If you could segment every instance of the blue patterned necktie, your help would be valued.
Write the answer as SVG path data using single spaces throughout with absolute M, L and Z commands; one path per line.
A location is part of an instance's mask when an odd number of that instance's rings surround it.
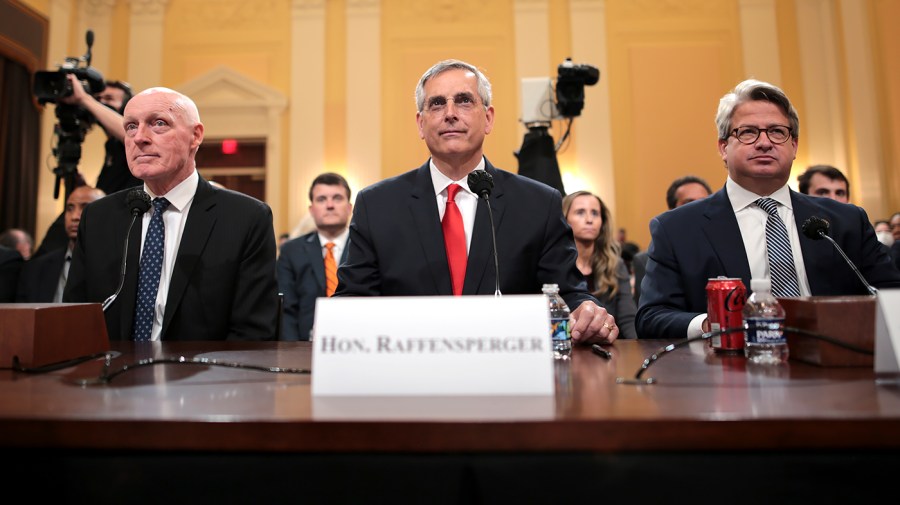
M 785 225 L 777 213 L 778 202 L 773 199 L 769 198 L 761 198 L 756 201 L 757 205 L 769 214 L 766 226 L 766 242 L 768 261 L 772 284 L 772 294 L 777 297 L 791 297 L 800 296 L 798 281 L 792 252 Z
M 155 198 L 152 203 L 154 208 L 145 238 L 140 263 L 138 286 L 138 295 L 133 324 L 133 337 L 135 341 L 150 341 L 152 327 L 155 317 L 155 307 L 163 260 L 165 231 L 162 215 L 171 202 L 164 198 Z

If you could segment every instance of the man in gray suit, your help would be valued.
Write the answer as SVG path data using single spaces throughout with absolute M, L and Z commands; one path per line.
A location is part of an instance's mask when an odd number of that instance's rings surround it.
M 347 256 L 348 224 L 353 209 L 350 201 L 351 191 L 348 183 L 340 174 L 324 173 L 314 178 L 309 191 L 310 204 L 309 211 L 316 226 L 316 230 L 284 243 L 277 261 L 277 274 L 279 289 L 284 298 L 281 340 L 311 340 L 316 298 L 331 295 L 338 284 L 336 276 L 330 280 L 325 267 L 333 258 L 335 266 L 344 262 Z

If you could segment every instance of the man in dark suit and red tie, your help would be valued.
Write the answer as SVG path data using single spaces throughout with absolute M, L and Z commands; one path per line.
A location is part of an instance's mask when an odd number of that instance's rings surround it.
M 742 82 L 720 100 L 716 121 L 718 132 L 718 150 L 728 174 L 724 188 L 710 196 L 666 212 L 650 220 L 651 240 L 636 325 L 639 338 L 685 338 L 698 336 L 708 329 L 706 287 L 708 279 L 720 276 L 740 278 L 748 288 L 751 278 L 771 278 L 774 296 L 845 295 L 866 295 L 868 290 L 828 240 L 808 238 L 802 231 L 804 223 L 814 215 L 831 223 L 828 234 L 843 250 L 871 285 L 877 288 L 900 288 L 900 272 L 891 263 L 887 251 L 878 241 L 866 213 L 862 208 L 830 199 L 808 196 L 789 189 L 788 182 L 799 139 L 799 116 L 782 89 L 768 83 L 751 79 Z
M 488 204 L 469 189 L 466 178 L 475 170 L 484 170 L 494 178 L 489 200 L 494 219 L 500 274 L 500 291 L 504 294 L 539 294 L 544 283 L 558 284 L 562 296 L 573 311 L 572 336 L 579 343 L 615 341 L 619 334 L 614 318 L 589 295 L 583 277 L 575 265 L 578 256 L 571 230 L 563 217 L 560 192 L 544 184 L 494 167 L 483 155 L 483 140 L 492 130 L 494 118 L 490 83 L 478 68 L 459 60 L 444 60 L 425 71 L 416 88 L 418 130 L 432 156 L 422 167 L 367 187 L 358 193 L 350 226 L 349 256 L 338 272 L 339 284 L 336 295 L 387 296 L 465 295 L 494 295 L 496 279 Z
M 120 191 L 88 205 L 82 216 L 65 294 L 64 302 L 102 302 L 118 291 L 118 295 L 104 313 L 110 340 L 274 340 L 278 310 L 278 295 L 275 271 L 276 248 L 271 209 L 263 202 L 237 192 L 214 187 L 197 173 L 195 157 L 205 132 L 195 103 L 187 96 L 166 88 L 150 88 L 133 97 L 125 107 L 124 120 L 126 154 L 131 172 L 142 181 L 151 201 L 135 207 L 134 189 Z M 128 235 L 125 275 L 119 291 L 124 245 Z M 139 216 L 132 226 L 132 212 Z
M 309 190 L 310 205 L 309 212 L 315 224 L 316 230 L 284 243 L 276 264 L 279 289 L 284 298 L 281 340 L 310 340 L 317 298 L 333 295 L 337 285 L 337 267 L 347 259 L 348 225 L 352 209 L 350 187 L 345 178 L 337 173 L 322 173 L 314 179 Z

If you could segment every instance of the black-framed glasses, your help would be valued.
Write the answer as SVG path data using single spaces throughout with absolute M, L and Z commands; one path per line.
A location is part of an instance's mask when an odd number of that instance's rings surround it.
M 782 144 L 788 141 L 792 135 L 792 131 L 790 127 L 781 125 L 776 125 L 768 128 L 758 128 L 754 126 L 744 126 L 734 129 L 731 133 L 737 140 L 743 144 L 752 144 L 756 142 L 762 132 L 765 132 L 769 140 L 773 143 L 778 144 Z

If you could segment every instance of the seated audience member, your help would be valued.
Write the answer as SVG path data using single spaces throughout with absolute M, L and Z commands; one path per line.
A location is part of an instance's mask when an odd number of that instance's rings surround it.
M 706 180 L 692 175 L 687 175 L 673 181 L 668 188 L 666 194 L 666 201 L 669 210 L 676 208 L 691 202 L 705 198 L 713 193 Z M 634 256 L 632 263 L 632 268 L 634 276 L 634 285 L 633 289 L 635 304 L 639 303 L 641 288 L 641 284 L 646 270 L 647 256 L 647 251 L 641 251 Z
M 31 258 L 33 250 L 33 240 L 30 234 L 24 230 L 16 228 L 11 228 L 0 234 L 0 245 L 18 251 L 23 260 L 27 261 Z
M 502 294 L 540 294 L 544 283 L 555 283 L 572 312 L 570 325 L 575 343 L 612 342 L 620 332 L 613 317 L 587 292 L 585 281 L 575 265 L 577 254 L 570 228 L 563 217 L 560 192 L 532 179 L 495 168 L 483 154 L 483 140 L 493 129 L 495 109 L 491 103 L 491 85 L 482 72 L 470 64 L 456 60 L 439 61 L 421 76 L 415 91 L 417 128 L 432 157 L 419 168 L 374 184 L 357 193 L 350 228 L 350 242 L 347 262 L 338 271 L 339 284 L 336 295 L 390 296 L 459 295 L 494 294 L 497 280 L 487 204 L 492 207 L 499 261 L 499 287 Z M 467 184 L 468 174 L 482 169 L 494 179 L 488 202 L 472 192 Z
M 652 219 L 649 257 L 636 322 L 638 335 L 642 338 L 675 338 L 696 337 L 708 328 L 705 287 L 708 279 L 720 276 L 739 278 L 749 287 L 751 278 L 771 278 L 775 297 L 815 295 L 864 295 L 869 292 L 828 241 L 808 238 L 800 231 L 804 222 L 815 215 L 832 223 L 829 234 L 842 248 L 869 283 L 877 288 L 900 287 L 900 271 L 893 267 L 888 253 L 878 242 L 864 209 L 825 198 L 816 198 L 792 191 L 788 185 L 791 166 L 797 152 L 800 125 L 797 112 L 782 90 L 768 83 L 751 79 L 740 83 L 720 100 L 716 121 L 718 129 L 718 149 L 728 174 L 725 187 L 707 198 L 666 212 Z
M 68 274 L 71 257 L 76 240 L 82 212 L 87 205 L 103 196 L 103 191 L 89 186 L 80 186 L 72 191 L 67 199 L 64 214 L 65 228 L 69 238 L 68 246 L 35 257 L 25 264 L 20 275 L 16 300 L 23 303 L 43 303 L 48 302 L 57 303 L 61 302 Z
M 264 203 L 242 193 L 216 188 L 197 173 L 195 157 L 205 132 L 195 103 L 187 96 L 166 88 L 150 88 L 132 97 L 124 111 L 125 147 L 131 174 L 142 180 L 152 202 L 134 224 L 127 190 L 100 199 L 84 208 L 64 296 L 65 302 L 102 302 L 115 293 L 119 294 L 104 313 L 110 340 L 268 340 L 276 337 L 278 295 L 275 271 L 276 248 L 271 209 Z M 117 292 L 123 261 L 123 243 L 128 227 L 132 226 L 127 247 L 127 266 L 121 292 Z
M 353 208 L 350 202 L 351 190 L 345 178 L 335 173 L 324 173 L 314 178 L 309 191 L 309 212 L 315 222 L 316 230 L 285 243 L 276 264 L 279 288 L 284 296 L 282 340 L 310 340 L 314 319 L 317 298 L 333 295 L 337 285 L 337 269 L 347 258 L 348 223 Z
M 63 210 L 48 228 L 43 237 L 39 246 L 34 252 L 33 257 L 39 257 L 48 252 L 68 248 L 69 238 L 65 224 L 65 210 Z M 72 190 L 86 185 L 85 179 L 81 173 L 76 171 L 73 177 L 73 181 Z
M 877 237 L 879 241 L 889 247 L 893 245 L 894 241 L 893 235 L 891 231 L 890 222 L 887 220 L 876 220 L 873 225 Z
M 24 260 L 19 252 L 13 249 L 0 245 L 0 303 L 11 303 L 15 301 L 18 280 Z
M 620 339 L 636 339 L 634 324 L 636 308 L 631 291 L 630 278 L 624 261 L 619 254 L 619 244 L 613 237 L 613 223 L 609 210 L 599 197 L 587 191 L 579 191 L 567 195 L 562 202 L 564 215 L 572 229 L 578 253 L 576 265 L 584 276 L 589 291 L 616 320 L 620 330 Z
M 890 227 L 893 238 L 893 243 L 891 246 L 891 253 L 896 267 L 900 270 L 900 212 L 893 214 L 890 220 Z
M 848 180 L 842 172 L 833 166 L 825 165 L 815 165 L 810 167 L 797 177 L 799 191 L 804 194 L 829 198 L 844 203 L 849 203 L 850 193 Z

